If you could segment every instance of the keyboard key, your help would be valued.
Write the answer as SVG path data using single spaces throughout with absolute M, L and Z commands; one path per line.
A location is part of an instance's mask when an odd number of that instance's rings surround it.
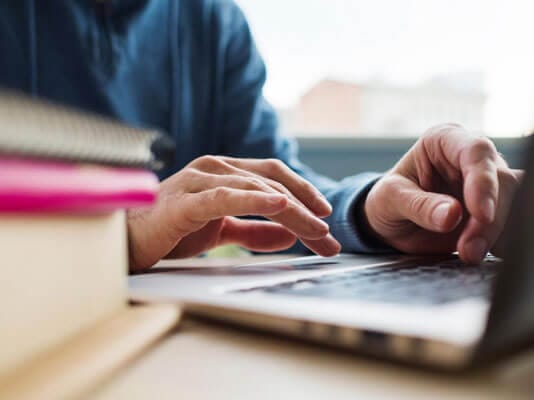
M 490 296 L 492 285 L 498 267 L 497 263 L 486 263 L 477 267 L 463 265 L 458 259 L 434 264 L 379 267 L 332 273 L 310 279 L 287 282 L 267 287 L 261 287 L 243 290 L 240 292 L 261 291 L 276 294 L 343 299 L 416 304 L 438 304 L 470 297 Z

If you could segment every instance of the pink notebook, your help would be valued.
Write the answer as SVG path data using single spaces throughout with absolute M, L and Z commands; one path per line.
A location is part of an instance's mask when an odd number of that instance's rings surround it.
M 86 212 L 97 212 L 150 205 L 155 201 L 158 187 L 158 178 L 152 173 L 144 170 L 84 165 L 15 158 L 0 158 L 0 212 L 58 212 L 63 211 Z

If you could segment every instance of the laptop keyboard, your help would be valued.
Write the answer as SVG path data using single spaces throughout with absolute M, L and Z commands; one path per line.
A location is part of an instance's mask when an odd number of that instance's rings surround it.
M 481 265 L 477 266 L 468 266 L 455 259 L 428 265 L 397 265 L 354 270 L 323 275 L 322 276 L 249 289 L 242 290 L 238 292 L 248 292 L 259 291 L 273 294 L 327 298 L 418 304 L 439 304 L 472 297 L 489 297 L 498 266 L 499 260 L 490 258 Z

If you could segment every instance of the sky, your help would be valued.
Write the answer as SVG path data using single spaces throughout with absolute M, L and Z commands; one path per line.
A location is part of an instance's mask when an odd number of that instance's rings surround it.
M 534 0 L 236 0 L 247 16 L 258 46 L 267 64 L 268 74 L 265 95 L 277 107 L 284 108 L 295 104 L 301 94 L 318 80 L 327 77 L 358 82 L 377 79 L 400 85 L 416 84 L 438 75 L 469 71 L 480 73 L 488 99 L 485 118 L 485 128 L 488 134 L 503 136 L 523 134 L 534 128 L 534 35 L 532 29 Z

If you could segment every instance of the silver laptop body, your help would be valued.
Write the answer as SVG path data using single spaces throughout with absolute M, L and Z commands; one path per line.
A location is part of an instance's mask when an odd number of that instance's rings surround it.
M 161 261 L 152 271 L 129 277 L 129 291 L 132 299 L 140 301 L 166 301 L 182 303 L 188 313 L 348 349 L 375 357 L 451 370 L 482 365 L 523 348 L 534 341 L 534 206 L 534 141 L 531 137 L 527 158 L 527 173 L 517 195 L 505 232 L 508 244 L 504 260 L 488 256 L 480 266 L 465 266 L 455 257 L 416 257 L 397 255 L 377 256 L 344 254 L 331 258 L 312 256 L 272 262 L 218 267 L 204 266 L 201 257 L 193 267 L 176 267 L 173 260 Z

